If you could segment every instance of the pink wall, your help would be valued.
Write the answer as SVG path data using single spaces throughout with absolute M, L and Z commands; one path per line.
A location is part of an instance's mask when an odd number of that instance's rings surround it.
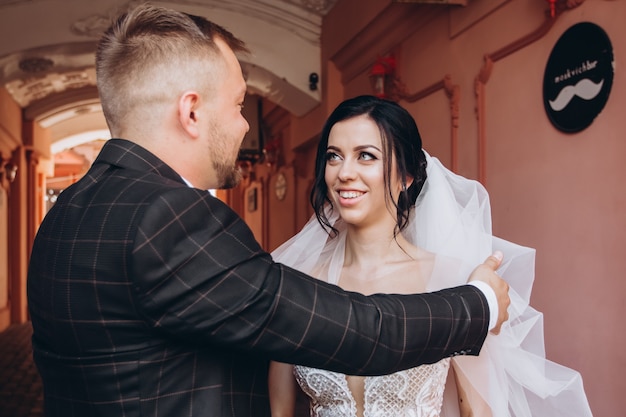
M 544 312 L 547 353 L 548 357 L 581 371 L 594 415 L 600 416 L 622 416 L 626 383 L 621 374 L 626 367 L 626 357 L 621 349 L 626 339 L 620 319 L 626 315 L 625 293 L 626 250 L 626 199 L 624 191 L 626 143 L 622 133 L 626 126 L 623 110 L 626 103 L 625 77 L 619 59 L 626 54 L 625 2 L 592 0 L 565 14 L 541 42 L 497 64 L 488 87 L 488 98 L 494 102 L 490 116 L 488 132 L 488 183 L 494 209 L 494 231 L 506 237 L 537 248 L 537 276 L 532 300 L 535 307 Z M 543 113 L 540 88 L 546 61 L 553 45 L 568 27 L 582 21 L 591 21 L 601 26 L 611 39 L 616 65 L 611 95 L 604 109 L 588 129 L 568 136 L 555 130 Z
M 394 50 L 398 59 L 398 73 L 411 92 L 420 90 L 448 76 L 460 89 L 457 151 L 458 173 L 477 179 L 481 174 L 480 158 L 484 158 L 483 178 L 491 195 L 495 234 L 505 238 L 537 249 L 536 281 L 531 301 L 534 307 L 545 313 L 546 350 L 548 358 L 581 372 L 594 415 L 605 417 L 624 415 L 626 380 L 620 374 L 626 367 L 626 356 L 622 351 L 626 338 L 621 318 L 626 316 L 626 201 L 624 185 L 626 178 L 626 143 L 624 139 L 626 98 L 625 77 L 620 60 L 626 53 L 626 1 L 586 0 L 578 7 L 564 12 L 541 39 L 495 62 L 491 73 L 484 85 L 484 130 L 482 155 L 478 148 L 481 138 L 477 116 L 476 80 L 482 71 L 485 57 L 536 30 L 546 19 L 547 2 L 542 0 L 470 0 L 467 5 L 441 15 L 388 48 L 373 52 L 378 55 Z M 542 79 L 549 54 L 560 35 L 572 25 L 582 21 L 591 21 L 602 27 L 611 38 L 616 64 L 613 86 L 607 105 L 590 127 L 580 133 L 567 135 L 556 130 L 547 119 L 542 104 Z M 414 103 L 402 102 L 417 119 L 427 150 L 449 165 L 451 157 L 450 101 L 442 89 Z M 350 79 L 334 76 L 329 89 L 343 91 L 346 97 L 370 92 L 367 77 L 368 66 Z M 324 31 L 347 44 L 362 32 L 348 25 L 342 33 L 340 10 L 348 1 L 339 1 L 337 15 L 328 15 Z M 327 40 L 330 59 L 343 47 Z M 367 31 L 376 27 L 375 22 L 362 28 Z M 394 31 L 379 35 L 394 37 Z M 366 0 L 361 7 L 370 4 L 376 0 Z
M 623 21 L 626 16 L 626 1 L 588 0 L 578 8 L 564 13 L 542 39 L 495 63 L 485 89 L 485 182 L 491 194 L 495 234 L 537 249 L 537 268 L 532 304 L 545 314 L 546 351 L 548 358 L 580 371 L 595 416 L 622 416 L 626 383 L 620 372 L 626 368 L 626 357 L 621 350 L 626 338 L 620 318 L 626 316 L 626 256 L 626 198 L 624 193 L 626 142 L 623 137 L 626 95 L 624 71 L 620 71 L 620 57 L 626 55 L 626 32 Z M 448 72 L 461 87 L 459 138 L 459 171 L 465 175 L 478 177 L 476 160 L 478 136 L 474 82 L 483 64 L 482 58 L 538 27 L 543 19 L 541 2 L 519 0 L 508 3 L 452 40 L 436 24 L 418 32 L 401 46 L 404 65 L 400 70 L 406 82 L 416 88 Z M 591 21 L 601 26 L 611 38 L 617 66 L 609 103 L 588 129 L 576 134 L 562 134 L 551 125 L 544 112 L 542 101 L 542 81 L 546 62 L 554 44 L 567 28 L 580 21 Z M 426 146 L 445 153 L 446 146 L 429 144 L 449 136 L 447 127 L 442 127 L 440 95 L 410 105 L 426 138 Z

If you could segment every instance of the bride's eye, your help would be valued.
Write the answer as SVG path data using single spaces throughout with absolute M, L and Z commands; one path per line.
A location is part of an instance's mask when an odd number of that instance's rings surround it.
M 333 152 L 327 152 L 326 155 L 326 161 L 329 162 L 336 161 L 340 159 L 340 157 L 337 153 Z
M 368 161 L 379 159 L 376 156 L 371 153 L 367 152 L 361 152 L 359 156 L 360 159 Z

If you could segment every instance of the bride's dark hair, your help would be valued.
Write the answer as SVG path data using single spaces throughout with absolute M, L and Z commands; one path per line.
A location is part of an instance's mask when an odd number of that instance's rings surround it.
M 328 195 L 328 188 L 325 180 L 326 156 L 330 131 L 336 123 L 359 116 L 366 115 L 377 125 L 380 131 L 383 154 L 383 174 L 385 190 L 397 213 L 396 229 L 395 233 L 402 231 L 407 225 L 410 211 L 414 204 L 426 179 L 426 158 L 422 148 L 422 141 L 416 123 L 410 113 L 395 102 L 367 95 L 363 95 L 343 101 L 330 115 L 323 128 L 317 150 L 315 166 L 315 180 L 310 196 L 310 200 L 319 223 L 333 236 L 338 232 L 329 222 L 325 208 L 328 204 L 331 212 L 333 207 Z M 397 203 L 393 198 L 390 181 L 391 175 L 391 155 L 395 155 L 397 173 L 403 185 L 403 190 L 400 194 Z M 412 184 L 405 189 L 405 185 L 412 178 Z

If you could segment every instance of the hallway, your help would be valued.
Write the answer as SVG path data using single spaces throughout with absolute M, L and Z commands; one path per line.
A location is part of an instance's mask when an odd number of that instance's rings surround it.
M 32 328 L 30 322 L 22 324 L 12 325 L 0 334 L 0 416 L 5 417 L 39 417 L 43 415 L 43 401 L 41 381 L 32 359 L 32 351 L 31 342 Z

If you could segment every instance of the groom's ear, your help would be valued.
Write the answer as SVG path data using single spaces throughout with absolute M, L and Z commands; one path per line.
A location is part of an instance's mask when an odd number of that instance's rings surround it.
M 178 108 L 178 120 L 181 127 L 190 137 L 197 138 L 200 133 L 198 125 L 197 112 L 199 101 L 199 94 L 194 91 L 187 91 L 179 97 Z

